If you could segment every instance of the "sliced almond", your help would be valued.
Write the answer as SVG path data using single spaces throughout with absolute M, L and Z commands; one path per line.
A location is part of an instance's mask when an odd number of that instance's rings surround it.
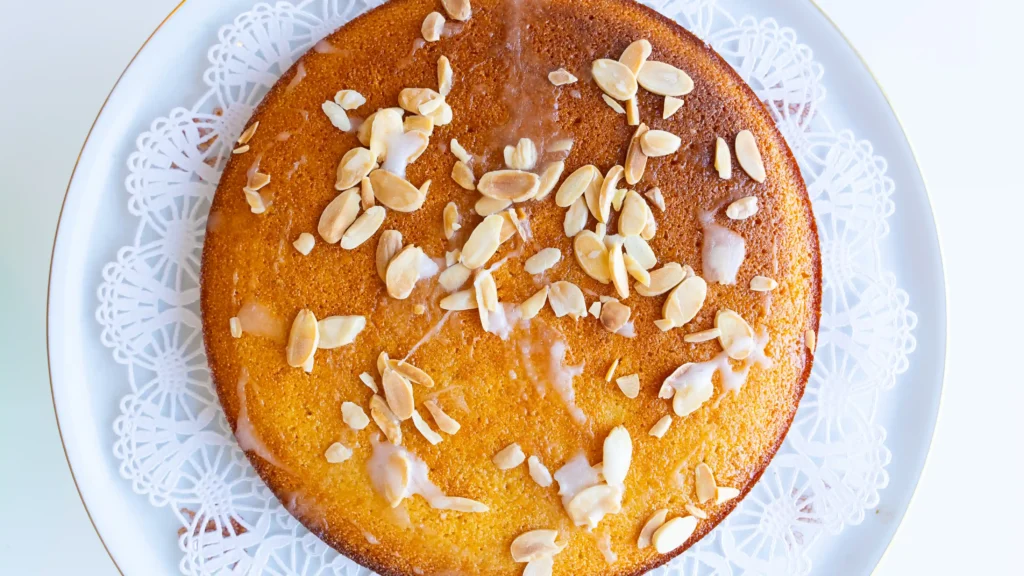
M 550 153 L 569 153 L 572 149 L 574 142 L 573 138 L 561 138 L 556 140 L 547 146 L 547 151 Z
M 734 499 L 739 496 L 740 492 L 738 489 L 729 487 L 717 487 L 715 496 L 716 504 L 720 505 Z
M 545 248 L 526 260 L 524 268 L 530 274 L 541 274 L 552 267 L 559 262 L 561 258 L 561 254 L 559 250 L 555 248 Z
M 439 40 L 445 23 L 445 18 L 439 13 L 435 11 L 427 15 L 421 26 L 421 32 L 424 40 L 428 42 L 435 42 Z
M 648 91 L 657 95 L 679 97 L 690 93 L 694 87 L 692 79 L 683 71 L 667 63 L 647 60 L 636 77 L 638 84 Z
M 714 392 L 712 378 L 713 372 L 701 372 L 691 377 L 689 370 L 693 366 L 690 362 L 682 365 L 667 378 L 662 387 L 663 394 L 659 394 L 660 397 L 672 397 L 672 391 L 676 390 L 672 399 L 673 412 L 679 417 L 683 418 L 700 409 L 702 405 L 710 399 Z
M 586 227 L 589 211 L 585 199 L 579 196 L 572 204 L 566 214 L 563 225 L 563 230 L 567 237 L 575 237 Z
M 537 292 L 519 305 L 520 316 L 523 320 L 527 320 L 531 319 L 537 315 L 547 301 L 549 289 L 547 286 Z
M 553 570 L 554 559 L 551 555 L 533 560 L 527 563 L 522 573 L 522 576 L 552 576 Z
M 648 157 L 643 148 L 642 143 L 642 139 L 649 131 L 647 125 L 640 123 L 632 138 L 627 152 L 624 171 L 624 175 L 627 183 L 632 186 L 638 183 L 642 178 L 647 165 Z
M 363 210 L 367 210 L 375 205 L 375 197 L 373 193 L 372 184 L 367 176 L 361 179 L 360 186 L 360 205 Z
M 430 504 L 432 508 L 436 509 L 470 513 L 483 513 L 489 511 L 489 507 L 482 503 L 468 498 L 458 497 L 447 496 L 433 500 Z
M 243 335 L 243 331 L 241 321 L 238 317 L 233 317 L 229 319 L 229 323 L 230 333 L 233 338 L 239 338 Z
M 559 533 L 554 530 L 532 530 L 516 537 L 511 544 L 510 550 L 514 561 L 520 563 L 529 562 L 556 555 L 566 546 L 555 543 Z
M 627 273 L 636 280 L 637 284 L 643 286 L 649 286 L 651 280 L 650 277 L 650 273 L 641 266 L 633 257 L 628 254 L 624 254 L 624 261 Z
M 576 494 L 565 507 L 570 517 L 577 526 L 581 526 L 591 529 L 595 528 L 599 522 L 606 514 L 617 513 L 621 508 L 621 489 L 607 484 L 598 484 L 587 488 Z
M 432 118 L 437 115 L 438 111 L 445 103 L 444 96 L 438 96 L 420 103 L 416 111 L 420 115 L 426 116 Z
M 606 178 L 599 170 L 597 175 L 584 192 L 584 196 L 588 209 L 598 222 L 602 222 L 600 218 L 600 197 Z
M 369 149 L 377 160 L 386 159 L 387 145 L 395 134 L 400 134 L 404 132 L 403 109 L 388 108 L 377 111 L 372 120 L 372 128 L 369 137 Z
M 647 210 L 647 221 L 643 230 L 640 234 L 640 237 L 648 241 L 653 239 L 657 231 L 657 223 L 652 212 L 648 205 Z
M 708 519 L 708 514 L 696 506 L 690 503 L 686 503 L 683 508 L 691 515 L 696 518 L 701 519 Z
M 366 318 L 362 316 L 331 316 L 318 321 L 319 338 L 318 343 L 318 349 L 332 349 L 353 343 L 358 335 L 366 327 Z
M 340 105 L 332 101 L 324 101 L 321 106 L 322 110 L 334 127 L 344 132 L 351 130 L 351 122 L 344 108 Z
M 468 165 L 472 162 L 472 157 L 456 139 L 452 139 L 450 143 L 450 149 L 457 159 Z
M 646 224 L 647 207 L 645 201 L 637 192 L 630 190 L 626 195 L 618 224 L 619 234 L 626 236 L 639 236 Z
M 688 343 L 699 343 L 716 339 L 720 337 L 721 331 L 718 327 L 709 329 L 684 335 L 684 341 Z
M 592 74 L 595 81 L 606 94 L 619 101 L 626 101 L 634 97 L 637 92 L 638 84 L 636 75 L 625 65 L 617 61 L 609 59 L 598 59 L 592 63 Z
M 298 252 L 304 256 L 309 254 L 315 245 L 315 239 L 312 234 L 303 231 L 293 243 L 293 245 Z
M 519 202 L 527 200 L 535 196 L 539 192 L 540 178 L 535 174 L 519 170 L 497 170 L 483 175 L 477 185 L 477 189 L 482 195 L 499 200 L 505 200 Z
M 403 360 L 390 359 L 387 354 L 382 352 L 378 359 L 378 369 L 380 369 L 382 360 L 387 369 L 394 370 L 411 382 L 415 384 L 430 388 L 434 387 L 435 383 L 432 377 L 422 370 L 415 366 Z
M 396 508 L 407 495 L 411 479 L 411 464 L 403 452 L 395 452 L 389 455 L 385 463 L 386 469 L 384 488 L 384 495 L 389 504 L 392 508 Z
M 376 394 L 370 399 L 369 409 L 371 418 L 384 434 L 390 443 L 397 445 L 401 444 L 402 440 L 402 435 L 400 426 L 400 422 L 388 406 L 386 401 L 380 396 Z
M 458 263 L 458 261 L 461 255 L 461 250 L 457 248 L 454 250 L 445 252 L 445 256 L 446 266 L 451 267 Z
M 452 19 L 463 22 L 469 20 L 472 14 L 472 10 L 470 0 L 442 0 L 442 4 L 446 12 Z
M 539 188 L 537 193 L 532 199 L 539 201 L 544 200 L 553 190 L 564 170 L 565 163 L 562 161 L 557 161 L 546 164 L 540 176 Z
M 497 466 L 499 470 L 508 470 L 517 467 L 525 461 L 526 457 L 521 448 L 517 443 L 512 443 L 501 450 L 492 457 L 492 462 Z
M 702 278 L 695 276 L 683 281 L 671 292 L 663 307 L 663 317 L 671 321 L 675 327 L 683 326 L 692 320 L 704 305 L 707 293 L 707 284 Z
M 369 419 L 361 406 L 352 402 L 343 402 L 341 409 L 344 423 L 353 430 L 359 431 L 364 429 L 369 423 Z
M 685 278 L 685 273 L 682 267 L 676 263 L 667 263 L 662 267 L 649 273 L 650 276 L 648 285 L 645 286 L 641 283 L 634 284 L 634 288 L 640 296 L 651 297 L 658 296 L 665 293 L 679 285 Z
M 617 165 L 611 168 L 602 182 L 597 202 L 598 213 L 596 215 L 600 222 L 607 223 L 609 218 L 613 199 L 619 180 L 624 176 L 624 167 Z M 629 156 L 627 152 L 627 163 Z
M 808 349 L 813 356 L 816 350 L 816 332 L 810 329 L 805 331 L 804 335 L 805 337 L 805 344 Z
M 560 68 L 549 73 L 548 76 L 549 82 L 556 87 L 572 84 L 578 81 L 578 78 L 563 68 Z
M 651 515 L 642 528 L 636 546 L 640 549 L 644 549 L 650 546 L 652 537 L 656 530 L 664 524 L 668 513 L 668 509 L 660 509 Z
M 603 465 L 602 474 L 609 485 L 616 486 L 621 486 L 624 482 L 631 463 L 633 448 L 630 436 L 626 428 L 620 425 L 612 429 L 607 436 L 603 444 Z
M 721 332 L 719 339 L 721 345 L 731 359 L 744 360 L 754 351 L 754 332 L 750 325 L 737 313 L 728 309 L 720 309 L 716 315 L 715 320 L 715 325 Z
M 571 206 L 575 201 L 581 197 L 589 185 L 600 173 L 596 166 L 592 165 L 585 165 L 575 171 L 567 177 L 557 191 L 555 199 L 557 206 L 565 208 Z
M 761 154 L 758 148 L 757 142 L 753 134 L 748 130 L 743 130 L 737 134 L 735 145 L 737 159 L 741 167 L 751 178 L 762 184 L 766 179 L 766 173 Z
M 606 94 L 602 94 L 602 98 L 610 108 L 614 111 L 619 114 L 625 114 L 626 112 L 622 105 L 613 98 Z
M 634 76 L 638 75 L 644 64 L 652 53 L 652 47 L 649 41 L 645 39 L 640 39 L 630 44 L 623 52 L 620 56 L 619 62 L 626 66 L 632 72 Z
M 446 102 L 442 102 L 439 107 L 428 115 L 434 122 L 435 126 L 445 126 L 451 123 L 453 119 L 453 108 Z
M 423 250 L 413 245 L 407 246 L 392 259 L 387 268 L 385 279 L 388 294 L 393 298 L 400 300 L 408 298 L 419 279 L 420 263 L 424 255 Z
M 671 415 L 665 415 L 649 430 L 649 435 L 660 439 L 667 433 L 672 421 Z
M 732 164 L 730 151 L 727 142 L 719 136 L 716 140 L 716 144 L 714 166 L 718 174 L 721 179 L 730 179 L 732 176 Z
M 333 464 L 341 463 L 348 460 L 352 456 L 353 452 L 351 449 L 338 442 L 334 442 L 325 452 L 325 458 L 328 463 Z
M 334 102 L 346 110 L 353 110 L 363 106 L 366 102 L 366 98 L 358 92 L 353 90 L 346 89 L 337 92 L 334 97 Z
M 590 306 L 588 310 L 589 314 L 595 318 L 600 319 L 602 304 L 602 302 L 598 301 L 594 301 Z
M 664 101 L 663 110 L 663 119 L 667 119 L 671 117 L 683 106 L 684 102 L 682 99 L 671 96 L 666 96 Z
M 600 314 L 600 320 L 605 329 L 615 334 L 626 325 L 630 318 L 632 312 L 631 308 L 617 301 L 612 301 L 603 305 Z
M 656 530 L 651 538 L 652 543 L 659 554 L 666 554 L 682 546 L 694 533 L 698 524 L 698 520 L 691 516 L 683 518 L 677 517 L 669 520 Z
M 507 161 L 508 167 L 515 170 L 534 170 L 538 159 L 538 152 L 535 144 L 530 138 L 521 138 L 512 150 L 510 158 Z
M 616 358 L 610 366 L 606 372 L 605 377 L 606 382 L 611 382 L 612 378 L 613 378 L 619 364 L 620 360 L 619 358 Z
M 327 206 L 322 213 L 318 225 L 318 233 L 327 244 L 334 244 L 339 242 L 349 227 L 357 218 L 360 208 L 360 197 L 357 189 L 349 189 L 335 197 Z
M 474 204 L 474 211 L 479 215 L 485 217 L 502 211 L 508 208 L 512 204 L 511 200 L 490 198 L 491 197 L 483 196 Z
M 487 269 L 481 269 L 477 271 L 474 281 L 474 289 L 478 305 L 482 315 L 486 311 L 496 311 L 499 305 L 497 292 L 497 288 L 492 275 Z
M 381 280 L 386 281 L 386 275 L 388 266 L 392 258 L 402 250 L 403 242 L 402 234 L 395 230 L 386 230 L 379 238 L 376 252 L 375 263 L 377 272 Z
M 287 361 L 290 367 L 304 367 L 315 353 L 319 342 L 319 327 L 315 316 L 309 309 L 303 309 L 298 312 L 291 327 L 286 350 Z
M 726 213 L 727 217 L 733 220 L 744 220 L 754 215 L 758 212 L 758 200 L 756 196 L 748 196 L 732 202 L 727 208 Z
M 611 275 L 609 251 L 603 241 L 594 233 L 584 229 L 575 236 L 573 252 L 577 262 L 587 275 L 603 284 L 611 283 Z
M 364 372 L 359 375 L 359 379 L 371 390 L 375 393 L 375 394 L 379 392 L 377 384 L 372 375 L 366 372 Z
M 453 202 L 449 202 L 445 207 L 443 211 L 443 229 L 444 235 L 447 240 L 451 240 L 457 230 L 461 228 L 460 219 L 457 205 Z
M 414 406 L 414 397 L 411 382 L 395 370 L 386 369 L 382 377 L 382 382 L 386 400 L 390 409 L 399 420 L 406 420 L 410 418 L 412 414 Z
M 768 292 L 772 291 L 778 287 L 778 282 L 771 278 L 763 276 L 756 276 L 750 280 L 750 290 L 758 292 Z
M 431 414 L 440 430 L 450 435 L 457 433 L 461 426 L 457 421 L 452 418 L 440 408 L 434 400 L 428 400 L 423 404 Z
M 657 265 L 657 258 L 653 250 L 645 239 L 641 236 L 625 236 L 623 242 L 625 251 L 636 260 L 639 265 L 646 270 L 650 270 Z
M 681 139 L 676 135 L 666 131 L 658 130 L 649 130 L 641 138 L 641 145 L 644 153 L 650 157 L 660 157 L 669 155 L 678 151 L 681 146 Z
M 478 308 L 476 297 L 474 290 L 464 290 L 457 292 L 453 292 L 441 300 L 439 305 L 443 310 L 450 311 L 457 311 L 474 310 Z
M 417 188 L 406 180 L 385 170 L 374 170 L 369 176 L 376 199 L 387 208 L 400 212 L 407 213 L 416 211 L 422 206 L 426 198 L 426 191 Z
M 625 299 L 629 297 L 629 278 L 626 270 L 623 256 L 622 245 L 620 242 L 614 242 L 608 252 L 608 265 L 611 281 L 617 292 L 620 298 Z
M 351 250 L 361 245 L 377 232 L 382 224 L 386 215 L 385 209 L 380 206 L 373 206 L 367 210 L 356 219 L 348 229 L 343 236 L 340 244 L 343 249 Z
M 455 263 L 440 274 L 438 280 L 440 285 L 448 292 L 453 292 L 462 287 L 472 274 L 472 271 L 460 263 Z M 475 309 L 475 300 L 473 306 Z
M 584 296 L 579 287 L 567 281 L 559 281 L 550 285 L 548 298 L 552 309 L 556 317 L 562 317 L 566 315 L 570 315 L 577 320 L 587 314 Z
M 627 125 L 632 126 L 638 126 L 640 123 L 640 115 L 637 98 L 635 95 L 634 97 L 627 101 L 625 108 L 627 120 Z
M 648 199 L 663 212 L 666 210 L 665 200 L 661 190 L 657 187 L 650 189 L 644 196 Z
M 549 487 L 552 483 L 552 477 L 550 472 L 546 466 L 535 456 L 530 456 L 528 459 L 528 467 L 530 476 L 536 483 L 542 487 Z
M 476 190 L 476 180 L 472 170 L 467 164 L 460 160 L 455 163 L 452 170 L 451 176 L 458 185 L 464 189 L 472 191 Z
M 244 153 L 249 151 L 251 146 L 247 145 L 243 145 L 232 150 L 232 154 L 238 155 L 239 154 L 244 154 Z
M 613 210 L 617 211 L 621 211 L 623 203 L 627 194 L 630 191 L 624 188 L 620 188 L 615 191 L 612 202 L 612 206 Z
M 236 143 L 240 145 L 244 145 L 248 143 L 252 138 L 255 134 L 259 126 L 260 122 L 256 121 L 245 129 L 239 137 Z
M 432 445 L 436 445 L 443 441 L 443 439 L 438 433 L 433 430 L 417 411 L 413 410 L 411 416 L 414 426 L 427 441 Z
M 695 467 L 695 487 L 698 501 L 701 505 L 714 498 L 716 494 L 717 488 L 713 472 L 707 464 L 702 462 Z
M 475 228 L 462 248 L 461 263 L 471 270 L 479 268 L 485 264 L 495 253 L 500 245 L 500 235 L 504 217 L 498 213 L 488 216 Z
M 616 379 L 616 383 L 621 392 L 628 398 L 634 399 L 639 395 L 640 383 L 638 374 L 635 373 Z

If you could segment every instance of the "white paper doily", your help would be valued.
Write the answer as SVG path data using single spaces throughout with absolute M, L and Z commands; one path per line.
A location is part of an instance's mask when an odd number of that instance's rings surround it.
M 103 268 L 96 317 L 102 326 L 101 341 L 127 370 L 127 385 L 114 426 L 119 473 L 162 514 L 174 514 L 179 522 L 182 574 L 364 574 L 369 572 L 331 550 L 293 519 L 257 476 L 230 431 L 210 380 L 203 349 L 199 307 L 200 256 L 210 202 L 231 147 L 260 99 L 286 69 L 314 43 L 381 0 L 308 0 L 297 3 L 257 4 L 222 28 L 208 54 L 210 65 L 200 80 L 207 90 L 198 101 L 153 121 L 128 159 L 128 209 L 138 220 L 134 241 Z M 908 297 L 880 262 L 880 242 L 888 232 L 887 220 L 895 208 L 885 159 L 874 154 L 872 144 L 831 123 L 821 108 L 826 96 L 823 68 L 793 31 L 772 20 L 741 16 L 749 9 L 743 0 L 645 0 L 647 4 L 681 23 L 720 52 L 767 104 L 796 156 L 807 182 L 819 228 L 824 274 L 823 312 L 814 370 L 785 444 L 749 496 L 716 530 L 657 574 L 709 575 L 754 574 L 801 575 L 811 571 L 809 551 L 819 539 L 861 522 L 888 482 L 885 430 L 875 419 L 882 394 L 908 366 L 916 317 L 908 308 Z

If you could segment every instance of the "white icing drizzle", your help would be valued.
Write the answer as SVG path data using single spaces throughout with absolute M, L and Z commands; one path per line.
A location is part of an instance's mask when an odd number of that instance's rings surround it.
M 753 350 L 749 356 L 740 363 L 738 370 L 734 369 L 727 352 L 721 352 L 709 361 L 692 364 L 681 377 L 672 382 L 672 386 L 677 390 L 682 390 L 686 388 L 698 388 L 711 385 L 711 381 L 716 372 L 720 375 L 723 389 L 723 393 L 719 400 L 730 392 L 739 392 L 742 388 L 746 381 L 751 367 L 755 365 L 770 369 L 774 362 L 764 353 L 769 339 L 767 331 L 761 328 L 754 339 Z
M 505 303 L 499 303 L 498 310 L 487 312 L 488 316 L 488 325 L 486 331 L 498 336 L 503 340 L 507 340 L 521 317 L 518 307 L 514 305 Z
M 449 310 L 445 312 L 441 319 L 410 349 L 402 360 L 406 361 L 423 345 L 439 333 L 453 312 Z
M 586 455 L 581 451 L 568 461 L 554 473 L 553 477 L 559 486 L 558 494 L 562 497 L 563 506 L 567 507 L 570 501 L 581 491 L 602 482 L 603 478 L 599 468 L 590 465 Z
M 713 222 L 712 213 L 702 213 L 700 218 L 703 229 L 702 262 L 703 277 L 708 282 L 718 282 L 722 284 L 735 284 L 737 275 L 745 256 L 745 242 L 742 236 L 735 232 Z
M 322 54 L 326 54 L 337 53 L 342 52 L 339 49 L 325 39 L 322 39 L 313 46 L 313 50 L 318 53 Z
M 623 325 L 615 334 L 628 338 L 635 338 L 636 336 L 635 323 L 631 320 Z
M 372 454 L 367 463 L 367 468 L 373 488 L 380 495 L 384 495 L 384 488 L 389 482 L 389 475 L 393 473 L 393 469 L 387 465 L 392 454 L 401 453 L 409 463 L 409 482 L 404 497 L 408 498 L 417 495 L 422 496 L 432 508 L 442 510 L 453 509 L 449 497 L 429 479 L 430 468 L 417 456 L 404 447 L 386 442 L 381 442 L 378 435 L 374 434 L 371 438 Z
M 286 89 L 286 93 L 290 92 L 302 82 L 306 76 L 306 70 L 304 66 L 304 62 L 300 61 L 296 67 L 296 72 L 294 76 L 287 86 Z
M 237 396 L 240 405 L 236 421 L 235 435 L 240 448 L 244 451 L 250 451 L 255 453 L 264 460 L 276 467 L 287 470 L 274 456 L 269 449 L 262 441 L 248 416 L 248 411 L 246 401 L 246 388 L 249 378 L 248 369 L 243 367 L 237 385 Z
M 617 554 L 613 550 L 611 546 L 611 539 L 609 533 L 606 532 L 595 539 L 598 548 L 601 552 L 608 564 L 612 565 L 617 562 L 618 558 Z
M 537 387 L 539 393 L 543 394 L 547 385 L 553 387 L 563 401 L 570 415 L 577 424 L 584 425 L 589 421 L 586 415 L 576 404 L 573 379 L 583 373 L 585 363 L 575 366 L 565 366 L 567 346 L 558 331 L 547 327 L 540 323 L 542 332 L 556 335 L 547 339 L 553 342 L 537 342 L 540 346 L 535 347 L 529 333 L 517 340 L 527 375 Z M 543 373 L 538 374 L 538 364 Z
M 286 322 L 273 314 L 270 309 L 257 302 L 244 302 L 237 313 L 243 332 L 255 336 L 267 337 L 276 340 L 283 341 L 286 336 Z
M 422 141 L 417 137 L 404 132 L 396 132 L 387 139 L 386 146 L 387 153 L 386 158 L 382 164 L 381 168 L 396 175 L 404 179 L 406 176 L 406 169 L 412 156 L 418 149 Z

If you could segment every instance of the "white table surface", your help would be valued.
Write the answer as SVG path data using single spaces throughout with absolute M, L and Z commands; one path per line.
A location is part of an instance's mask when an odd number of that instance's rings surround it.
M 1018 561 L 1024 493 L 1018 486 L 1024 471 L 1024 383 L 1018 363 L 1022 319 L 1020 236 L 1023 226 L 1024 113 L 1020 53 L 1024 4 L 1016 0 L 818 0 L 868 62 L 890 98 L 914 146 L 930 192 L 943 243 L 950 304 L 947 379 L 938 427 L 926 470 L 908 514 L 876 573 L 883 576 L 914 574 L 1020 574 L 1024 569 Z M 117 570 L 105 552 L 81 504 L 66 463 L 55 424 L 47 371 L 44 323 L 48 265 L 59 210 L 79 149 L 105 97 L 129 60 L 179 0 L 9 0 L 0 17 L 0 247 L 0 547 L 0 574 L 117 575 Z

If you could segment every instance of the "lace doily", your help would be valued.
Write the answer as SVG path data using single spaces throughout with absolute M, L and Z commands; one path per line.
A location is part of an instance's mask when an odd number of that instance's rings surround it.
M 318 40 L 382 0 L 307 0 L 297 3 L 258 4 L 222 28 L 208 54 L 210 65 L 201 78 L 208 90 L 193 106 L 173 109 L 137 138 L 137 149 L 128 159 L 128 209 L 138 220 L 134 240 L 103 268 L 96 317 L 102 326 L 101 341 L 126 368 L 127 384 L 113 428 L 117 438 L 112 450 L 122 476 L 162 514 L 174 514 L 179 522 L 180 572 L 187 574 L 365 574 L 369 572 L 330 549 L 296 522 L 259 479 L 233 437 L 212 386 L 203 349 L 199 307 L 200 255 L 210 203 L 231 148 L 260 99 L 286 69 Z M 860 522 L 888 482 L 885 430 L 876 420 L 878 406 L 908 364 L 916 318 L 892 273 L 882 268 L 878 249 L 894 207 L 886 160 L 874 154 L 872 144 L 832 125 L 821 108 L 826 96 L 823 67 L 792 30 L 771 19 L 732 16 L 743 8 L 741 0 L 645 0 L 647 4 L 680 22 L 720 52 L 767 104 L 797 158 L 807 182 L 819 228 L 824 270 L 823 310 L 815 367 L 791 430 L 783 446 L 752 492 L 717 529 L 658 573 L 697 575 L 767 574 L 804 575 L 812 569 L 808 552 L 818 539 Z

